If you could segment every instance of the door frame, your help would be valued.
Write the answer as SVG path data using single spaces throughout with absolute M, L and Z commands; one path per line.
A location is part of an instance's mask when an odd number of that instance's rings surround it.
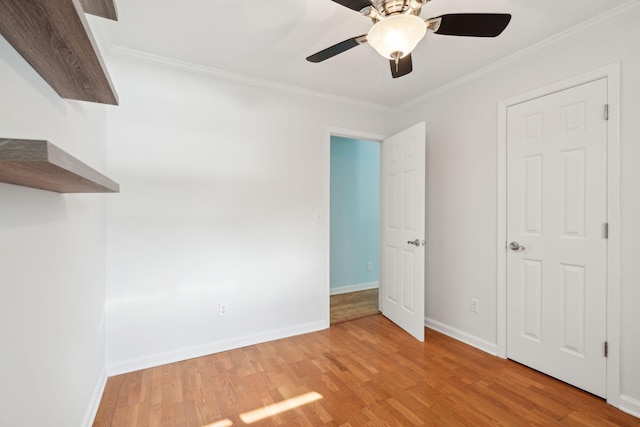
M 324 305 L 324 318 L 325 328 L 330 327 L 330 225 L 330 187 L 331 175 L 330 171 L 331 161 L 331 136 L 371 141 L 381 143 L 387 137 L 381 134 L 364 131 L 334 127 L 327 127 L 325 133 L 325 138 L 323 158 L 324 158 L 324 177 L 323 181 L 324 189 L 324 211 L 322 215 L 324 226 L 324 244 L 325 248 L 324 259 L 324 275 L 325 289 L 324 296 L 325 300 Z M 380 259 L 376 260 L 380 265 Z
M 497 356 L 507 358 L 507 280 L 506 276 L 507 256 L 507 174 L 507 110 L 510 106 L 597 80 L 603 78 L 607 78 L 607 91 L 609 110 L 607 137 L 607 217 L 609 228 L 607 247 L 607 338 L 609 350 L 607 361 L 607 402 L 615 406 L 620 406 L 620 302 L 619 264 L 620 226 L 619 216 L 620 194 L 619 182 L 620 176 L 620 63 L 618 62 L 503 100 L 498 103 L 497 194 L 497 311 Z

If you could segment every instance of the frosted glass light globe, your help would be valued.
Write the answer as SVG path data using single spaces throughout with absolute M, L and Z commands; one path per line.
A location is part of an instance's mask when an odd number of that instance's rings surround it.
M 369 31 L 367 35 L 367 41 L 380 55 L 388 59 L 396 59 L 395 52 L 401 53 L 399 58 L 405 57 L 413 50 L 426 34 L 427 25 L 424 20 L 415 15 L 392 15 L 376 23 Z

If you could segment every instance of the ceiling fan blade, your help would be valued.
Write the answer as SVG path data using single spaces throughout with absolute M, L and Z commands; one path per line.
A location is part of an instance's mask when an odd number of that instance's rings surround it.
M 495 37 L 501 34 L 510 22 L 511 18 L 511 14 L 477 13 L 462 13 L 458 14 L 451 14 L 443 15 L 433 20 L 440 20 L 439 26 L 434 32 L 437 34 L 459 36 L 484 37 Z M 430 18 L 427 22 L 433 21 Z
M 333 0 L 334 2 L 358 12 L 364 8 L 372 5 L 371 1 L 367 0 Z
M 310 56 L 306 58 L 307 61 L 315 63 L 321 62 L 332 57 L 336 55 L 344 52 L 352 48 L 362 44 L 366 43 L 366 35 L 363 35 L 349 39 L 348 39 L 329 47 Z
M 406 57 L 400 58 L 398 64 L 394 59 L 390 59 L 390 64 L 392 77 L 395 78 L 401 77 L 412 72 L 412 61 L 411 54 L 408 54 Z

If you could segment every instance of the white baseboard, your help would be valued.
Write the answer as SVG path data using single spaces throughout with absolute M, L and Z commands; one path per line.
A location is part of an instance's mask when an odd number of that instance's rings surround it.
M 379 282 L 368 282 L 370 283 L 365 283 L 345 286 L 330 288 L 330 295 L 334 295 L 346 293 L 359 291 L 378 288 L 379 286 Z
M 636 417 L 640 418 L 640 400 L 631 397 L 626 395 L 620 395 L 620 404 L 619 409 L 627 413 Z
M 497 344 L 485 340 L 468 333 L 434 320 L 427 317 L 425 320 L 425 326 L 431 329 L 433 329 L 464 343 L 472 346 L 493 355 L 497 355 L 498 351 Z
M 320 321 L 299 325 L 294 327 L 271 331 L 264 333 L 215 342 L 197 346 L 185 348 L 163 353 L 153 354 L 127 361 L 113 364 L 107 366 L 107 375 L 112 376 L 185 360 L 239 348 L 247 346 L 317 331 L 328 328 L 328 323 L 325 321 Z
M 86 427 L 90 427 L 92 426 L 100 404 L 102 396 L 104 392 L 108 377 L 106 368 L 103 368 L 100 374 L 96 385 L 92 394 L 91 398 L 81 425 Z

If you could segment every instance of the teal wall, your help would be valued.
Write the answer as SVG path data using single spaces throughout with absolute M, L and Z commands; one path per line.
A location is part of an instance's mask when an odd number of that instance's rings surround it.
M 331 140 L 330 195 L 330 285 L 333 293 L 336 288 L 378 282 L 379 265 L 380 159 L 380 143 L 332 136 Z M 369 261 L 373 263 L 371 271 L 366 268 Z

